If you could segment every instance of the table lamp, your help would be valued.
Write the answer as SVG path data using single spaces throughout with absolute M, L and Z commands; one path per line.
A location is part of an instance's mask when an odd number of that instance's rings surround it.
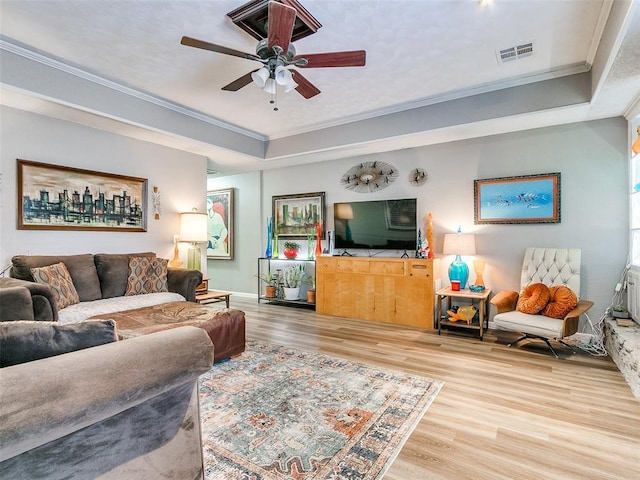
M 181 213 L 180 241 L 192 243 L 188 251 L 187 262 L 187 269 L 201 270 L 201 252 L 199 243 L 207 242 L 207 224 L 208 216 L 204 213 L 198 213 L 196 208 L 193 208 L 192 212 Z
M 449 268 L 448 273 L 450 281 L 455 280 L 460 281 L 460 288 L 465 289 L 469 275 L 469 268 L 461 259 L 462 255 L 476 255 L 475 240 L 474 234 L 462 234 L 460 228 L 456 234 L 445 234 L 443 249 L 443 254 L 456 256 Z

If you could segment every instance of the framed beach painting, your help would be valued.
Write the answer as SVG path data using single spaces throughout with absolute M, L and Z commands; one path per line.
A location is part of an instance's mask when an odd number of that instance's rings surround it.
M 207 252 L 207 257 L 214 259 L 225 259 L 230 260 L 234 258 L 233 241 L 234 211 L 233 203 L 234 195 L 234 188 L 221 190 L 211 191 L 207 192 L 207 213 L 208 217 Z
M 147 179 L 17 159 L 17 204 L 18 208 L 17 221 L 17 228 L 24 230 L 72 230 L 145 232 L 147 217 Z
M 325 205 L 325 192 L 316 192 L 303 194 L 272 196 L 273 218 L 273 234 L 283 238 L 302 238 L 306 239 L 309 235 L 315 235 L 316 231 L 316 225 L 320 222 L 322 229 L 322 237 L 324 237 Z
M 560 223 L 561 219 L 560 196 L 561 192 L 560 183 L 561 173 L 549 173 L 545 174 L 474 180 L 474 216 L 475 224 L 516 224 L 539 223 Z

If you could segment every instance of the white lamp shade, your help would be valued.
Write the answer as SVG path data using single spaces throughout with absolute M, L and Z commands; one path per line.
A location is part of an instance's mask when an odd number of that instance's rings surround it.
M 336 213 L 336 217 L 339 219 L 349 220 L 354 218 L 353 212 L 352 205 L 348 204 L 338 204 L 337 206 Z
M 445 234 L 443 249 L 443 254 L 448 255 L 476 255 L 475 234 L 466 234 L 456 233 L 454 234 Z
M 269 77 L 269 70 L 265 67 L 263 67 L 258 70 L 257 71 L 252 73 L 251 76 L 254 83 L 261 87 L 264 87 L 266 82 Z
M 200 213 L 196 212 L 181 213 L 181 217 L 180 240 L 184 242 L 207 242 L 207 224 L 208 216 L 204 213 Z
M 297 87 L 298 85 L 293 79 L 291 71 L 282 66 L 278 66 L 275 70 L 275 80 L 278 85 L 284 86 L 285 93 L 289 92 Z
M 276 83 L 274 79 L 268 78 L 265 83 L 264 87 L 263 88 L 264 91 L 270 94 L 275 94 L 276 92 Z

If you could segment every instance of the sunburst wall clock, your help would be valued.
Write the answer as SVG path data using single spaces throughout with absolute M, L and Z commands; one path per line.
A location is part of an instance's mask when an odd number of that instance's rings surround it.
M 362 193 L 366 193 L 384 189 L 392 183 L 398 176 L 398 172 L 392 165 L 379 161 L 372 162 L 363 162 L 354 166 L 344 173 L 341 179 L 341 184 L 347 189 Z

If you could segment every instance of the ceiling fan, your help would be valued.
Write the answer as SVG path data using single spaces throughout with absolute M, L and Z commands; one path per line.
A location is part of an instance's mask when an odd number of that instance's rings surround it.
M 256 61 L 264 65 L 259 69 L 253 70 L 223 87 L 222 90 L 231 91 L 237 91 L 252 82 L 256 83 L 269 93 L 276 94 L 277 85 L 284 86 L 286 92 L 294 89 L 307 99 L 311 98 L 319 94 L 320 90 L 310 82 L 297 70 L 288 70 L 290 66 L 302 68 L 346 67 L 365 66 L 366 54 L 365 50 L 320 53 L 301 55 L 296 55 L 296 50 L 291 40 L 296 19 L 296 9 L 275 1 L 269 1 L 266 31 L 268 37 L 260 40 L 256 48 L 256 54 L 247 53 L 186 36 L 182 36 L 181 45 L 193 47 Z

